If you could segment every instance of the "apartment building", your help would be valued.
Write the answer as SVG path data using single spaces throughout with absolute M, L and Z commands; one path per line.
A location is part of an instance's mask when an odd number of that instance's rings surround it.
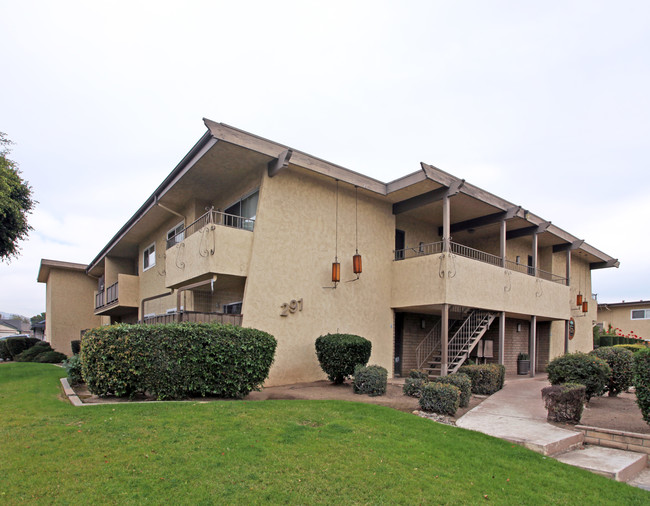
M 373 343 L 371 362 L 385 367 L 394 375 L 406 374 L 411 368 L 429 368 L 432 374 L 452 373 L 471 355 L 482 361 L 500 362 L 514 372 L 519 351 L 531 354 L 533 375 L 551 358 L 567 351 L 590 350 L 597 306 L 591 298 L 591 270 L 618 266 L 617 260 L 531 212 L 424 162 L 419 170 L 387 184 L 291 148 L 226 125 L 205 119 L 206 133 L 96 257 L 86 266 L 43 259 L 38 280 L 47 284 L 47 335 L 55 348 L 70 354 L 69 342 L 89 327 L 119 322 L 220 321 L 266 330 L 279 340 L 268 386 L 325 378 L 315 357 L 314 340 L 320 335 L 339 331 L 364 336 Z
M 597 307 L 597 324 L 606 331 L 611 327 L 619 329 L 621 334 L 625 336 L 637 337 L 646 341 L 650 341 L 650 300 L 639 300 L 637 301 L 625 301 L 609 303 L 600 303 Z

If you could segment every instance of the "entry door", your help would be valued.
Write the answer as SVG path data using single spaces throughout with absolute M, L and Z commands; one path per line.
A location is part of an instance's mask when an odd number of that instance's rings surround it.
M 405 240 L 405 231 L 397 229 L 395 231 L 395 260 L 399 260 L 404 258 Z
M 402 374 L 402 365 L 403 343 L 403 333 L 404 317 L 404 313 L 395 313 L 394 326 L 395 324 L 394 333 L 395 337 L 394 344 L 394 374 L 401 376 Z

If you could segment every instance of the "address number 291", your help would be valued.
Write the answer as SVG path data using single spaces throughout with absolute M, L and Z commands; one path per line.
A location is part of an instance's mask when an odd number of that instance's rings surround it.
M 295 313 L 303 310 L 303 299 L 301 298 L 297 300 L 292 300 L 288 303 L 283 303 L 281 306 L 281 311 L 280 315 L 284 317 L 288 316 L 290 314 Z

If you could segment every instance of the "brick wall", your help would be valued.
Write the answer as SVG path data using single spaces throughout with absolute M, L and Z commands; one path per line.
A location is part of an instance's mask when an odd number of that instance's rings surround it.
M 416 357 L 416 351 L 417 347 L 433 328 L 434 324 L 438 322 L 440 318 L 435 315 L 430 315 L 411 313 L 404 313 L 403 343 L 402 350 L 402 375 L 407 376 L 410 370 L 417 368 Z M 425 323 L 425 329 L 422 329 L 421 323 L 423 319 Z

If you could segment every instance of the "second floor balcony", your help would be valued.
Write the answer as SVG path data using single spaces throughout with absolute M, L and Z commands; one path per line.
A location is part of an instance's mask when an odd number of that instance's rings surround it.
M 123 274 L 117 274 L 118 281 L 109 285 L 102 291 L 95 292 L 95 315 L 118 315 L 130 312 L 139 307 L 139 280 L 138 276 Z

